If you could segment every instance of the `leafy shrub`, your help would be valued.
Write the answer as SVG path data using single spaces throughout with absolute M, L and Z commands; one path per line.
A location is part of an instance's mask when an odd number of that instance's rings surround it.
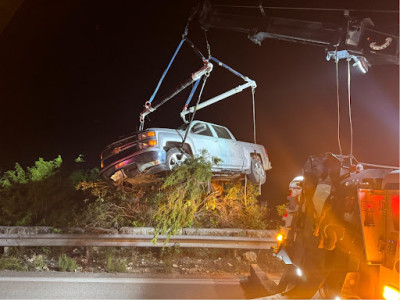
M 145 199 L 141 198 L 142 190 L 131 186 L 118 187 L 111 185 L 101 180 L 97 181 L 84 181 L 79 183 L 75 189 L 90 192 L 89 197 L 85 201 L 84 211 L 75 218 L 75 225 L 89 227 L 109 227 L 132 226 L 136 227 L 146 225 L 151 226 L 151 214 L 154 203 L 151 203 Z M 151 194 L 151 189 L 147 192 Z
M 82 169 L 71 171 L 62 166 L 62 160 L 60 156 L 50 161 L 45 161 L 41 158 L 31 167 L 24 169 L 17 163 L 14 169 L 3 173 L 0 178 L 0 225 L 12 226 L 17 225 L 49 225 L 58 227 L 73 226 L 98 227 L 147 226 L 155 228 L 154 243 L 159 234 L 170 236 L 176 234 L 182 227 L 231 227 L 261 229 L 270 228 L 282 221 L 270 217 L 277 214 L 275 209 L 271 210 L 260 204 L 257 198 L 260 188 L 248 182 L 245 186 L 242 181 L 211 182 L 212 176 L 211 168 L 213 160 L 204 151 L 202 155 L 188 159 L 170 173 L 154 182 L 137 184 L 132 181 L 115 186 L 99 179 L 99 169 L 86 170 Z M 80 165 L 84 162 L 81 154 L 76 160 Z
M 69 223 L 84 204 L 82 200 L 85 194 L 75 191 L 73 179 L 66 175 L 66 171 L 62 169 L 62 160 L 60 155 L 52 161 L 45 161 L 41 158 L 25 171 L 17 162 L 14 169 L 4 172 L 0 179 L 0 225 L 13 226 L 18 225 L 23 226 L 42 225 L 65 226 Z M 95 171 L 85 171 L 83 175 L 94 177 Z M 79 177 L 84 179 L 84 176 Z
M 181 165 L 173 170 L 164 180 L 159 192 L 155 196 L 156 202 L 158 202 L 158 208 L 153 215 L 155 222 L 155 234 L 153 242 L 155 242 L 159 234 L 168 236 L 175 235 L 178 231 L 184 227 L 190 226 L 193 224 L 196 212 L 204 205 L 208 195 L 208 191 L 212 176 L 211 168 L 213 164 L 204 156 L 199 156 L 188 159 Z
M 64 271 L 73 272 L 78 268 L 78 265 L 75 259 L 69 257 L 64 253 L 60 255 L 58 260 L 58 264 L 60 268 L 60 270 L 64 272 Z
M 235 182 L 213 182 L 211 192 L 206 203 L 206 210 L 200 214 L 198 220 L 201 225 L 208 227 L 237 228 L 256 229 L 265 229 L 267 226 L 266 220 L 267 208 L 259 203 L 257 197 L 259 194 L 259 187 L 248 181 L 246 186 L 240 181 Z
M 39 160 L 35 162 L 35 166 L 27 168 L 27 173 L 17 162 L 15 165 L 15 170 L 6 171 L 0 179 L 0 186 L 4 188 L 10 187 L 14 184 L 25 184 L 29 182 L 41 181 L 55 174 L 55 173 L 60 167 L 62 163 L 62 159 L 60 155 L 52 161 L 44 161 L 43 158 L 39 158 Z

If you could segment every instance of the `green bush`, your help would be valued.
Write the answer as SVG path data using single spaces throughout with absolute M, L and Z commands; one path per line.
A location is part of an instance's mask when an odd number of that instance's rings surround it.
M 58 260 L 58 264 L 60 268 L 60 270 L 64 272 L 64 271 L 73 272 L 78 268 L 78 265 L 75 259 L 69 257 L 64 253 L 60 255 Z
M 153 241 L 155 243 L 159 234 L 168 236 L 175 235 L 178 231 L 184 227 L 190 227 L 194 223 L 195 215 L 204 204 L 207 197 L 212 176 L 211 168 L 213 163 L 204 155 L 188 159 L 181 165 L 173 170 L 169 175 L 165 177 L 159 192 L 154 197 L 158 207 L 153 216 L 155 223 L 155 235 Z
M 99 181 L 81 181 L 76 187 L 77 190 L 89 192 L 88 196 L 85 200 L 85 206 L 81 213 L 76 217 L 74 222 L 76 226 L 95 227 L 101 227 L 105 228 L 127 226 L 132 226 L 136 227 L 143 226 L 152 226 L 151 214 L 154 207 L 154 203 L 150 203 L 148 200 L 141 197 L 142 190 L 138 191 L 135 187 L 129 186 L 117 187 L 101 180 Z M 147 192 L 148 194 L 152 193 L 150 187 Z
M 41 158 L 25 170 L 17 163 L 14 169 L 3 173 L 0 177 L 0 225 L 10 226 L 21 225 L 29 226 L 36 225 L 50 225 L 60 228 L 68 226 L 99 227 L 146 226 L 155 228 L 154 243 L 159 234 L 170 236 L 177 234 L 183 227 L 230 227 L 258 229 L 270 228 L 282 221 L 272 216 L 277 214 L 276 209 L 268 209 L 258 202 L 259 187 L 248 182 L 246 186 L 240 181 L 216 182 L 212 181 L 211 160 L 204 151 L 202 155 L 188 159 L 181 165 L 168 174 L 150 183 L 135 184 L 123 182 L 116 186 L 99 179 L 99 169 L 86 170 L 82 169 L 68 170 L 62 164 L 61 155 L 50 161 L 45 161 Z M 80 167 L 84 162 L 81 154 L 76 160 Z
M 14 169 L 3 173 L 0 178 L 0 225 L 11 226 L 19 225 L 22 226 L 45 225 L 50 225 L 62 227 L 68 225 L 74 218 L 84 205 L 83 199 L 85 194 L 75 191 L 73 178 L 67 175 L 65 170 L 62 167 L 62 160 L 60 155 L 56 159 L 49 161 L 45 161 L 41 158 L 31 167 L 27 167 L 25 171 L 17 162 Z M 84 175 L 87 177 L 94 178 L 96 171 L 85 171 L 80 177 L 80 179 L 85 179 Z

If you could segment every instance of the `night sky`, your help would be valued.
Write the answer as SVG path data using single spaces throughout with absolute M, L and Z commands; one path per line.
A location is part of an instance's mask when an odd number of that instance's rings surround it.
M 137 130 L 139 114 L 145 101 L 149 99 L 160 77 L 179 42 L 190 11 L 196 1 L 80 1 L 26 0 L 0 35 L 0 171 L 12 168 L 17 161 L 24 166 L 31 165 L 37 158 L 54 159 L 59 153 L 67 164 L 80 154 L 84 154 L 87 167 L 98 166 L 101 149 L 122 135 Z M 243 34 L 211 29 L 208 33 L 212 55 L 256 81 L 257 142 L 267 148 L 273 168 L 268 174 L 268 181 L 263 188 L 263 200 L 277 202 L 284 201 L 288 184 L 293 177 L 300 174 L 302 166 L 309 155 L 326 152 L 338 153 L 335 63 L 325 61 L 324 48 L 266 39 L 260 47 L 254 44 Z M 399 67 L 394 65 L 373 66 L 365 76 L 356 68 L 351 69 L 354 140 L 354 155 L 359 161 L 387 165 L 399 165 Z M 227 126 L 239 140 L 252 142 L 252 117 L 251 94 L 248 90 L 197 113 L 195 118 Z M 185 79 L 203 65 L 188 46 L 184 45 L 159 92 L 159 96 Z M 146 126 L 177 127 L 182 123 L 179 114 L 190 90 L 189 89 L 151 115 Z M 205 87 L 203 100 L 243 83 L 230 73 L 215 67 Z M 344 153 L 350 152 L 346 81 L 347 63 L 342 61 L 339 66 L 341 107 L 341 139 Z M 393 29 L 398 27 L 398 14 L 364 13 L 376 23 Z M 382 3 L 375 1 L 369 4 L 363 1 L 363 5 L 347 4 L 345 8 L 384 9 L 398 10 L 398 1 Z M 189 38 L 206 54 L 204 35 L 195 22 L 189 30 Z M 316 13 L 311 17 L 317 20 L 342 20 L 340 13 Z M 305 13 L 295 12 L 290 17 L 305 18 Z M 322 6 L 316 1 L 304 5 L 310 7 Z M 267 4 L 285 6 L 281 0 Z M 335 2 L 335 8 L 344 8 Z

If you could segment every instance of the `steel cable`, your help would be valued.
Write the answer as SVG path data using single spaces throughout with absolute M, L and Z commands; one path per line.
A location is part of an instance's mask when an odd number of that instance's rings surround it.
M 339 88 L 339 84 L 338 65 L 338 60 L 336 55 L 336 89 L 337 107 L 337 134 L 339 150 L 340 151 L 340 155 L 342 155 L 342 150 L 340 138 L 340 107 Z
M 348 91 L 348 106 L 349 114 L 350 132 L 350 152 L 351 158 L 353 155 L 353 126 L 352 121 L 351 102 L 351 77 L 350 66 L 350 62 L 348 59 L 347 64 L 348 69 L 347 67 Z

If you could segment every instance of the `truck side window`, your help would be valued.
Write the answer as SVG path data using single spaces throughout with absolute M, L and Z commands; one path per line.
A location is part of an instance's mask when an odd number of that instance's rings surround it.
M 224 128 L 220 126 L 214 125 L 212 125 L 217 134 L 218 137 L 221 138 L 228 139 L 232 139 L 232 138 L 228 131 Z
M 210 136 L 212 137 L 213 135 L 210 129 L 207 125 L 208 124 L 201 123 L 197 123 L 192 127 L 191 132 L 197 134 L 206 136 Z

